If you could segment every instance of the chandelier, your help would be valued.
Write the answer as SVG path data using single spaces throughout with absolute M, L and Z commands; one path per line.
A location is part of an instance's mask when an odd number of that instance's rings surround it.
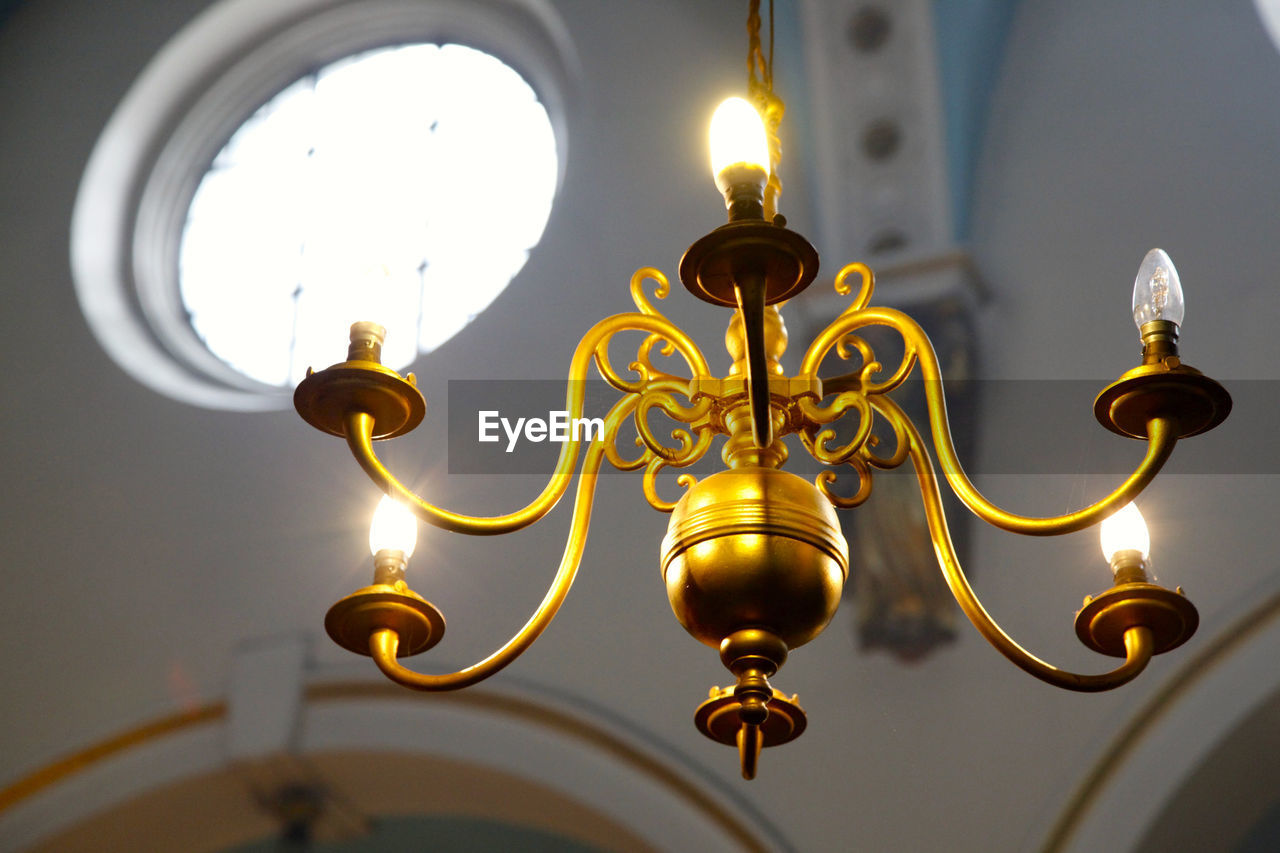
M 1232 403 L 1223 386 L 1180 361 L 1177 344 L 1184 303 L 1177 271 L 1161 249 L 1147 253 L 1134 283 L 1133 312 L 1142 340 L 1141 363 L 1101 390 L 1093 414 L 1107 430 L 1147 442 L 1145 458 L 1115 491 L 1090 506 L 1058 517 L 1040 518 L 1013 514 L 989 502 L 966 476 L 953 446 L 937 354 L 920 325 L 901 310 L 872 305 L 875 276 L 864 263 L 851 263 L 836 274 L 833 287 L 852 301 L 807 347 L 798 374 L 788 376 L 780 363 L 788 338 L 778 306 L 814 282 L 819 264 L 815 249 L 777 214 L 780 102 L 772 88 L 772 58 L 761 49 L 759 0 L 751 0 L 748 27 L 749 100 L 730 98 L 716 111 L 711 127 L 713 173 L 728 210 L 728 222 L 694 242 L 679 263 L 679 279 L 696 298 L 733 310 L 725 342 L 733 362 L 726 376 L 714 375 L 698 346 L 650 301 L 669 294 L 668 280 L 658 269 L 641 268 L 629 282 L 636 311 L 605 318 L 583 335 L 570 362 L 565 407 L 569 419 L 581 419 L 590 368 L 621 395 L 603 419 L 602 435 L 568 435 L 549 481 L 532 503 L 510 514 L 476 518 L 433 506 L 410 491 L 379 460 L 372 442 L 405 434 L 422 422 L 426 404 L 412 374 L 403 376 L 379 363 L 385 331 L 370 321 L 352 325 L 347 361 L 307 375 L 295 391 L 295 406 L 307 423 L 344 439 L 369 478 L 386 494 L 371 530 L 374 582 L 333 604 L 324 621 L 327 632 L 341 647 L 369 656 L 388 678 L 411 689 L 442 692 L 473 685 L 509 665 L 539 637 L 568 595 L 583 553 L 597 479 L 603 465 L 643 472 L 641 486 L 650 505 L 672 516 L 660 550 L 660 567 L 675 616 L 693 637 L 717 650 L 735 683 L 713 689 L 694 715 L 699 732 L 737 749 L 743 777 L 754 778 L 761 748 L 794 740 L 807 725 L 800 703 L 770 684 L 791 651 L 816 637 L 834 616 L 848 572 L 848 549 L 836 514 L 872 498 L 873 472 L 912 463 L 938 564 L 961 609 L 985 639 L 1022 670 L 1057 687 L 1090 693 L 1115 688 L 1137 677 L 1152 657 L 1184 643 L 1198 627 L 1198 613 L 1182 592 L 1157 585 L 1148 576 L 1149 537 L 1133 499 L 1152 481 L 1180 439 L 1212 429 L 1227 417 Z M 1042 536 L 1076 532 L 1101 522 L 1102 548 L 1115 576 L 1112 587 L 1087 599 L 1075 619 L 1075 633 L 1088 648 L 1124 661 L 1103 674 L 1078 674 L 1052 666 L 1021 648 L 986 612 L 965 577 L 950 538 L 933 463 L 918 428 L 889 395 L 919 367 L 931 434 L 945 480 L 968 508 L 985 522 L 1014 533 Z M 577 469 L 577 491 L 566 547 L 550 589 L 528 622 L 490 657 L 457 672 L 432 676 L 407 669 L 399 660 L 434 647 L 446 628 L 441 611 L 407 586 L 405 575 L 419 520 L 447 530 L 476 535 L 508 534 L 541 520 L 567 492 Z M 724 469 L 701 480 L 684 471 L 676 481 L 686 492 L 674 503 L 659 496 L 655 477 L 666 469 L 685 469 L 706 456 L 719 435 Z M 792 435 L 825 468 L 812 482 L 782 470 Z M 880 363 L 862 330 L 887 328 L 901 341 L 902 357 L 892 369 Z M 610 343 L 624 331 L 644 335 L 627 371 L 614 368 Z M 838 468 L 857 477 L 852 496 L 834 489 Z M 650 424 L 650 415 L 677 423 L 668 442 Z M 839 375 L 818 375 L 828 358 L 852 365 Z M 640 454 L 619 448 L 620 435 L 632 435 Z M 679 373 L 662 369 L 682 360 Z

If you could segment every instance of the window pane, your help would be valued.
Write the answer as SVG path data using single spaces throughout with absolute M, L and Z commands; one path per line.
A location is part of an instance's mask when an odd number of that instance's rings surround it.
M 319 368 L 343 359 L 348 324 L 371 319 L 389 328 L 384 362 L 398 369 L 448 340 L 494 300 L 521 268 L 546 225 L 557 179 L 555 140 L 547 113 L 528 84 L 513 70 L 491 55 L 459 45 L 416 44 L 373 51 L 336 62 L 286 88 L 246 121 L 217 156 L 193 198 L 180 254 L 180 291 L 194 329 L 213 353 L 244 374 L 274 386 L 299 382 L 308 366 Z

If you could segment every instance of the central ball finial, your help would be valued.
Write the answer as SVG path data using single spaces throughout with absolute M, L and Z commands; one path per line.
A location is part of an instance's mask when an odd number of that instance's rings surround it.
M 670 602 L 680 623 L 698 640 L 715 648 L 743 629 L 760 629 L 778 637 L 786 649 L 794 649 L 817 636 L 835 613 L 848 571 L 847 546 L 833 508 L 813 484 L 790 473 L 765 467 L 746 467 L 719 472 L 695 484 L 676 505 L 662 547 L 662 569 Z

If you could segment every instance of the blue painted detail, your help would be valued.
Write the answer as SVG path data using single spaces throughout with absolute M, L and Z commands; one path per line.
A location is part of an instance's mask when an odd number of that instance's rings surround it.
M 1019 0 L 932 0 L 937 51 L 940 95 L 944 117 L 947 168 L 954 239 L 962 243 L 969 237 L 969 219 L 974 179 L 985 128 L 989 101 L 1003 61 L 1005 43 Z

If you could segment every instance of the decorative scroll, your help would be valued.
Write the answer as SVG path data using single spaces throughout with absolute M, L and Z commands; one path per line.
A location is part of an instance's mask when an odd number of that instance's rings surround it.
M 613 366 L 609 356 L 609 348 L 615 332 L 600 339 L 592 353 L 597 369 L 606 382 L 626 395 L 619 404 L 630 416 L 616 422 L 619 427 L 629 422 L 636 433 L 634 444 L 642 450 L 640 456 L 628 457 L 618 445 L 621 431 L 616 427 L 604 435 L 606 459 L 620 470 L 644 469 L 642 489 L 651 506 L 660 511 L 670 512 L 676 503 L 659 497 L 656 480 L 658 473 L 667 468 L 684 468 L 697 462 L 709 450 L 715 433 L 709 418 L 714 401 L 706 395 L 695 400 L 690 387 L 694 381 L 710 377 L 702 358 L 685 360 L 694 375 L 686 379 L 658 369 L 654 363 L 655 348 L 662 357 L 672 357 L 677 349 L 671 337 L 652 332 L 644 338 L 628 368 L 634 379 L 625 376 Z M 646 266 L 632 276 L 630 287 L 632 298 L 642 315 L 668 322 L 649 300 L 643 289 L 647 280 L 655 283 L 654 297 L 664 299 L 670 291 L 669 281 L 661 271 Z M 653 427 L 650 412 L 688 428 L 676 427 L 663 439 Z M 684 474 L 677 478 L 677 485 L 687 488 L 697 481 L 690 475 Z M 628 327 L 618 327 L 617 332 L 628 331 Z

